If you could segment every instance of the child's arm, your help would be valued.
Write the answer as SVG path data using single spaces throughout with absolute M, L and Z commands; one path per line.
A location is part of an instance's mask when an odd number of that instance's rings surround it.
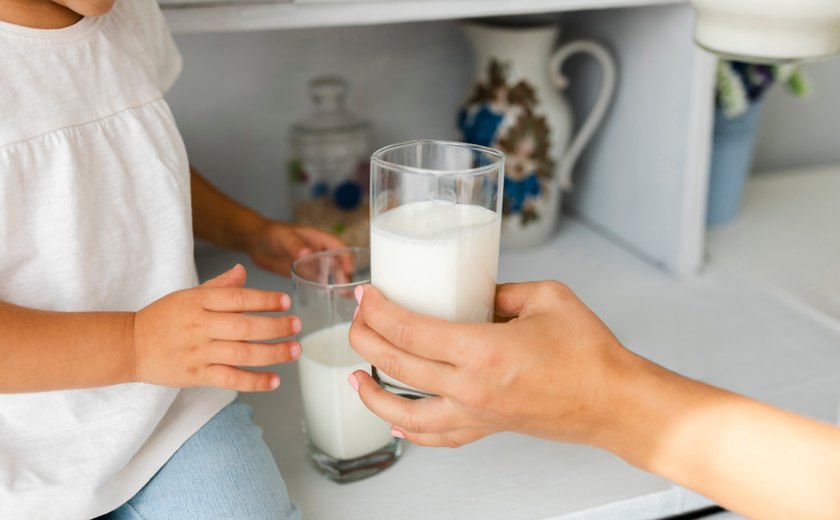
M 281 312 L 289 309 L 290 299 L 286 294 L 243 288 L 246 274 L 244 268 L 238 266 L 196 288 L 174 292 L 136 312 L 93 312 L 71 313 L 41 311 L 0 302 L 0 393 L 27 392 L 93 387 L 133 382 L 142 382 L 174 387 L 185 387 L 209 385 L 245 391 L 272 390 L 280 381 L 275 373 L 247 371 L 237 367 L 265 366 L 296 359 L 301 349 L 295 341 L 273 344 L 262 341 L 294 335 L 300 331 L 300 320 L 293 316 L 254 316 L 243 312 Z
M 234 201 L 209 183 L 195 168 L 191 167 L 191 187 L 193 218 L 193 227 L 195 235 L 221 247 L 246 252 L 258 266 L 288 275 L 293 260 L 309 252 L 326 249 L 344 247 L 344 243 L 335 236 L 312 227 L 283 223 L 265 218 L 249 208 Z
M 118 312 L 63 313 L 36 310 L 0 302 L 0 377 L 0 392 L 20 392 L 113 385 L 132 381 L 134 365 L 131 349 L 132 313 Z

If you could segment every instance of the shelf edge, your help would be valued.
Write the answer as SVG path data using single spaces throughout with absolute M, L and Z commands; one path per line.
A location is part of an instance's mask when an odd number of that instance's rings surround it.
M 178 34 L 334 27 L 432 21 L 492 16 L 554 13 L 566 11 L 648 6 L 686 3 L 687 0 L 501 0 L 494 1 L 481 0 L 419 0 L 408 2 L 291 3 L 197 6 L 162 5 L 163 11 L 173 33 Z

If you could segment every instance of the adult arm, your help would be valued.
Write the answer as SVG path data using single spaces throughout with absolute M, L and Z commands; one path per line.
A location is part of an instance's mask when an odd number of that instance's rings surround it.
M 391 303 L 376 289 L 367 285 L 351 330 L 351 343 L 362 356 L 397 380 L 439 395 L 412 402 L 380 389 L 366 372 L 356 371 L 350 378 L 367 407 L 394 425 L 394 434 L 423 445 L 456 446 L 498 431 L 511 431 L 559 441 L 590 444 L 614 452 L 628 462 L 704 494 L 729 509 L 752 518 L 840 519 L 840 429 L 795 415 L 673 373 L 625 349 L 599 319 L 564 285 L 554 282 L 500 285 L 497 292 L 497 313 L 507 322 L 490 324 L 459 324 L 413 314 Z

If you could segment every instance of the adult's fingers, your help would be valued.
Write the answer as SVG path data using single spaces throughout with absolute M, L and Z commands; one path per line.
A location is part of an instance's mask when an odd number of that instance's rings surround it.
M 216 364 L 207 368 L 205 376 L 206 384 L 222 388 L 246 392 L 263 391 L 267 391 L 272 390 L 278 387 L 280 383 L 280 379 L 278 375 L 270 372 L 254 372 L 226 365 Z
M 208 324 L 208 333 L 210 337 L 216 340 L 256 341 L 287 337 L 298 333 L 301 329 L 301 323 L 299 318 L 295 316 L 258 316 L 233 313 L 210 313 L 211 318 Z
M 432 393 L 437 393 L 448 387 L 447 381 L 455 367 L 449 364 L 419 357 L 396 348 L 369 327 L 361 320 L 356 319 L 352 324 L 349 335 L 351 346 L 365 359 L 391 377 L 410 385 Z
M 217 312 L 280 312 L 288 310 L 291 305 L 291 298 L 286 293 L 246 288 L 211 288 L 202 293 L 202 304 L 204 309 Z
M 370 285 L 364 285 L 358 316 L 378 334 L 400 349 L 418 356 L 433 360 L 441 361 L 456 365 L 466 354 L 469 347 L 480 340 L 476 336 L 475 324 L 467 324 L 453 323 L 445 320 L 413 313 L 389 301 L 381 291 Z
M 420 433 L 404 431 L 397 426 L 393 429 L 398 432 L 401 437 L 418 445 L 434 447 L 458 447 L 475 441 L 498 431 L 499 430 L 488 428 L 466 428 L 438 433 Z
M 243 287 L 247 278 L 247 274 L 245 268 L 240 264 L 236 264 L 234 267 L 223 273 L 201 284 L 202 287 Z
M 473 419 L 453 407 L 444 397 L 438 396 L 414 400 L 404 398 L 383 389 L 364 371 L 358 370 L 351 375 L 357 382 L 359 396 L 366 407 L 379 417 L 395 426 L 398 431 L 405 432 L 411 432 L 415 434 L 430 433 L 438 434 L 458 429 L 478 427 Z
M 272 365 L 297 359 L 301 352 L 299 344 L 294 341 L 278 343 L 254 343 L 242 341 L 214 341 L 208 346 L 207 353 L 212 363 L 236 366 L 247 366 L 251 367 Z

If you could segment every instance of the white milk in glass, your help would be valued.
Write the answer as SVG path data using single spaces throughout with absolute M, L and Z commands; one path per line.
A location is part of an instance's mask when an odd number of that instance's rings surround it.
M 464 322 L 483 322 L 491 320 L 493 315 L 500 239 L 500 215 L 481 206 L 440 201 L 421 201 L 399 206 L 375 217 L 371 227 L 371 282 L 392 301 L 413 311 L 453 321 Z M 412 388 L 397 381 L 378 370 L 380 378 L 398 386 Z
M 370 366 L 352 350 L 348 339 L 350 322 L 338 324 L 312 333 L 300 339 L 302 354 L 299 360 L 299 369 L 306 427 L 309 440 L 319 449 L 333 458 L 343 460 L 361 457 L 382 448 L 392 441 L 390 424 L 380 419 L 367 409 L 347 381 L 348 375 L 357 369 L 368 370 Z

